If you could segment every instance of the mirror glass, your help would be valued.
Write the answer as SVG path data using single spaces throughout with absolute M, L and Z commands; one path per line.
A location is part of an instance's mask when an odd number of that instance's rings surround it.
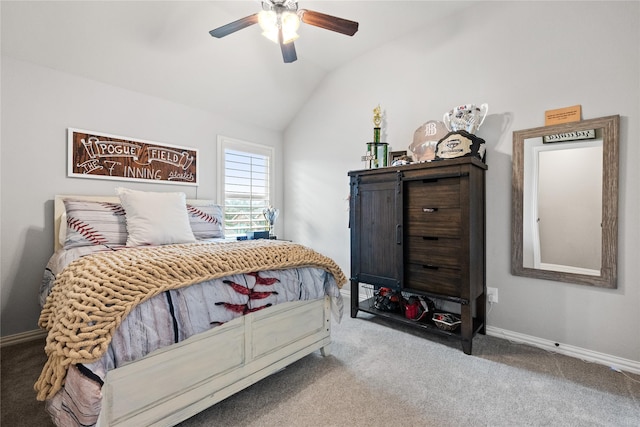
M 619 115 L 602 118 L 524 130 L 514 132 L 513 151 L 512 273 L 517 275 L 612 288 L 616 288 L 618 147 Z

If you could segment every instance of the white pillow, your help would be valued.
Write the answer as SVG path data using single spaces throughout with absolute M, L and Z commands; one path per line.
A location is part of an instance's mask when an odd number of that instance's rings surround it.
M 143 192 L 120 187 L 115 189 L 120 198 L 123 207 L 126 213 L 126 222 L 128 235 L 126 245 L 131 246 L 172 244 L 183 243 L 191 243 L 196 241 L 190 225 L 186 204 L 186 195 L 182 193 Z

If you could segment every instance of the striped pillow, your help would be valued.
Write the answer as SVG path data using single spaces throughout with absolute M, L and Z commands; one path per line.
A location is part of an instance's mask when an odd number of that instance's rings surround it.
M 187 204 L 187 209 L 190 223 L 194 236 L 198 240 L 213 238 L 224 238 L 224 234 L 222 218 L 223 214 L 222 207 L 218 205 L 214 204 L 198 206 Z
M 64 200 L 66 215 L 66 235 L 64 243 L 65 249 L 83 246 L 98 245 L 125 245 L 127 238 L 125 211 L 119 203 L 72 200 Z

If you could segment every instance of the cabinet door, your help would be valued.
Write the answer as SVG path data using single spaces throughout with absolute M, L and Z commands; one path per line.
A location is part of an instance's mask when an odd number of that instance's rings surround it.
M 399 175 L 394 173 L 369 176 L 353 176 L 351 184 L 351 255 L 352 276 L 356 281 L 375 285 L 399 287 L 403 277 L 402 258 L 402 187 Z

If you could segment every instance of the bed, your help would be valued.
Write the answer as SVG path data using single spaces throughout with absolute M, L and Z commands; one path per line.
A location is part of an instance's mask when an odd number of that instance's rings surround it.
M 317 350 L 326 356 L 330 354 L 331 317 L 341 319 L 343 306 L 339 288 L 346 282 L 344 274 L 332 260 L 308 248 L 290 242 L 267 240 L 241 242 L 225 240 L 222 235 L 222 209 L 210 200 L 185 200 L 183 193 L 132 193 L 137 197 L 177 195 L 177 214 L 153 204 L 159 200 L 144 201 L 137 209 L 154 211 L 164 221 L 173 221 L 165 232 L 185 234 L 184 216 L 179 203 L 186 204 L 190 241 L 174 243 L 171 238 L 158 244 L 134 227 L 133 217 L 140 214 L 127 201 L 130 191 L 119 197 L 80 196 L 55 196 L 55 252 L 46 268 L 40 294 L 42 309 L 39 325 L 48 331 L 46 349 L 48 360 L 35 387 L 57 426 L 172 426 L 207 408 Z M 165 225 L 152 224 L 151 232 L 155 234 Z M 134 236 L 144 238 L 132 247 Z

